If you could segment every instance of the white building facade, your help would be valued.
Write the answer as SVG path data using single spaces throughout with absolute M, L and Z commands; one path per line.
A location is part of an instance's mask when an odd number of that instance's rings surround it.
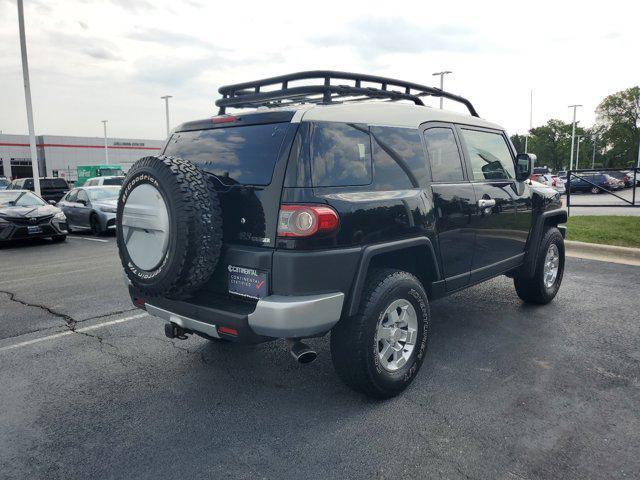
M 37 151 L 40 172 L 40 176 L 57 176 L 72 180 L 76 179 L 76 166 L 81 165 L 101 165 L 107 163 L 105 154 L 104 139 L 99 137 L 84 137 L 41 135 L 36 137 Z M 22 135 L 0 134 L 0 176 L 11 178 L 32 177 L 32 167 L 28 135 Z M 135 161 L 144 156 L 159 154 L 165 144 L 164 140 L 108 138 L 107 143 L 109 164 L 118 164 L 126 172 Z

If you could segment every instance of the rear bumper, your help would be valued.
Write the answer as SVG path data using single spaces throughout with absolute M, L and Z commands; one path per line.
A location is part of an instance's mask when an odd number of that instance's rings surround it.
M 345 295 L 339 292 L 324 294 L 300 296 L 290 296 L 272 295 L 254 302 L 249 302 L 222 297 L 212 298 L 205 304 L 198 304 L 159 297 L 145 299 L 145 309 L 151 315 L 180 326 L 188 332 L 202 334 L 210 337 L 221 338 L 240 343 L 258 343 L 278 338 L 301 338 L 322 335 L 331 329 L 340 319 Z M 143 298 L 130 286 L 130 294 L 135 304 L 139 304 L 136 299 Z

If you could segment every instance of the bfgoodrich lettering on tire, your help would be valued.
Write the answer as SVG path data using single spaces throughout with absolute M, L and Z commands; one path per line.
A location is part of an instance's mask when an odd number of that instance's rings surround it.
M 375 398 L 389 398 L 402 392 L 414 379 L 424 359 L 427 344 L 430 315 L 426 293 L 417 278 L 407 272 L 390 269 L 380 269 L 371 274 L 364 292 L 358 314 L 354 317 L 341 320 L 333 329 L 331 335 L 331 350 L 334 366 L 341 379 L 352 388 Z
M 211 276 L 219 258 L 222 233 L 222 220 L 219 200 L 214 190 L 209 187 L 203 173 L 193 163 L 177 158 L 162 156 L 153 156 L 140 159 L 129 170 L 119 197 L 117 220 L 117 240 L 121 261 L 128 277 L 137 289 L 148 295 L 163 295 L 175 298 L 184 298 L 204 284 Z

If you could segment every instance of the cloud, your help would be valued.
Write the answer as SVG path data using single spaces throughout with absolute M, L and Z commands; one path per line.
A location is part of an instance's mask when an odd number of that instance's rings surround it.
M 106 48 L 98 46 L 88 47 L 83 49 L 81 52 L 93 58 L 101 60 L 110 60 L 117 61 L 123 59 Z
M 348 47 L 356 49 L 362 57 L 370 59 L 387 53 L 405 53 L 412 54 L 437 51 L 446 52 L 475 52 L 482 49 L 481 42 L 473 30 L 458 26 L 425 27 L 409 22 L 402 18 L 391 18 L 369 17 L 349 22 L 344 31 L 310 38 L 311 43 L 320 46 L 331 46 Z
M 60 31 L 50 31 L 46 33 L 46 39 L 49 44 L 65 50 L 83 54 L 95 59 L 104 60 L 122 60 L 122 58 L 118 53 L 117 47 L 108 41 L 101 38 L 68 34 Z
M 214 47 L 214 45 L 206 41 L 192 35 L 179 32 L 173 32 L 166 30 L 155 28 L 145 28 L 139 27 L 134 31 L 125 36 L 130 39 L 154 43 L 171 46 L 203 46 L 209 48 Z
M 81 28 L 85 30 L 87 30 L 89 28 L 87 24 L 84 22 L 79 20 L 77 21 Z

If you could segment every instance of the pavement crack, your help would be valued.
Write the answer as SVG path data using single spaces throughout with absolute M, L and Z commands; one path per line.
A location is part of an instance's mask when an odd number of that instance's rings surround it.
M 9 291 L 1 290 L 0 289 L 0 293 L 7 295 L 9 300 L 24 306 L 36 308 L 40 309 L 64 321 L 67 328 L 73 331 L 77 322 L 76 320 L 69 315 L 59 312 L 45 305 L 41 304 L 28 302 L 17 298 L 15 293 Z

